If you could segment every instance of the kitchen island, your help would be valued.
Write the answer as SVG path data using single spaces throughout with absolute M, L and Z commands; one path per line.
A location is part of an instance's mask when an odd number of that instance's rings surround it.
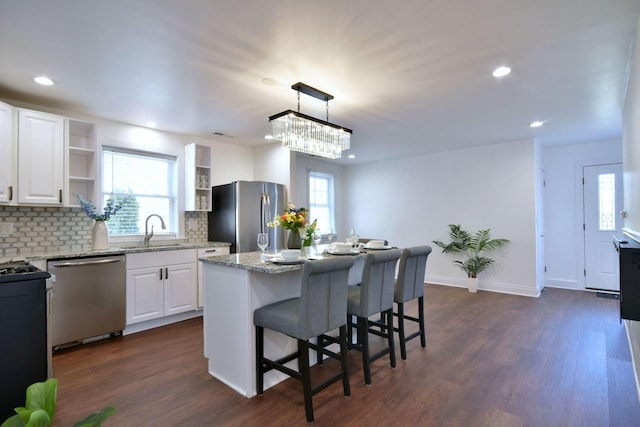
M 255 309 L 281 300 L 299 296 L 302 271 L 302 265 L 280 265 L 261 261 L 259 252 L 225 255 L 200 259 L 204 265 L 204 354 L 208 361 L 208 372 L 213 376 L 244 396 L 251 397 L 255 395 L 256 376 L 255 371 L 255 329 L 253 323 L 253 313 Z M 295 351 L 297 345 L 295 340 L 270 330 L 265 330 L 264 343 L 266 357 L 275 359 Z M 264 374 L 264 388 L 266 389 L 289 377 L 275 370 Z M 357 255 L 358 260 L 350 273 L 350 282 L 357 284 L 365 256 Z M 292 368 L 297 369 L 297 359 L 289 363 Z

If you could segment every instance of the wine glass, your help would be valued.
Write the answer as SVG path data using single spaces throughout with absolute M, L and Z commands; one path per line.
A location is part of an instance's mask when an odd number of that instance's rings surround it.
M 313 234 L 313 240 L 315 248 L 315 252 L 317 256 L 319 253 L 318 246 L 320 243 L 322 239 L 322 237 L 321 233 L 319 229 L 316 229 Z
M 351 240 L 353 247 L 357 248 L 358 246 L 358 241 L 359 237 L 357 232 L 353 227 L 350 232 Z
M 269 243 L 268 234 L 266 233 L 258 233 L 257 238 L 257 244 L 258 246 L 261 250 L 262 255 L 264 255 L 264 252 Z
M 336 236 L 334 232 L 334 229 L 330 229 L 330 230 L 327 236 L 327 239 L 329 243 L 330 246 L 332 242 Z

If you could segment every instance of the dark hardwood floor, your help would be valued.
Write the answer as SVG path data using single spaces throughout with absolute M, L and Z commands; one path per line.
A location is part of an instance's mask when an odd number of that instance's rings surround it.
M 548 289 L 538 299 L 486 292 L 470 293 L 462 289 L 427 284 L 425 294 L 427 325 L 427 348 L 422 350 L 417 339 L 409 343 L 407 361 L 398 360 L 397 369 L 391 369 L 385 357 L 372 365 L 373 384 L 367 388 L 363 383 L 360 353 L 351 351 L 351 398 L 344 399 L 340 383 L 336 383 L 314 397 L 315 424 L 323 426 L 581 426 L 640 426 L 640 406 L 634 380 L 625 330 L 618 320 L 618 301 L 599 297 L 593 293 Z M 108 405 L 116 406 L 118 412 L 106 422 L 107 426 L 280 426 L 306 424 L 300 382 L 290 379 L 266 391 L 263 396 L 246 399 L 207 374 L 207 362 L 203 356 L 202 320 L 194 319 L 178 324 L 61 351 L 54 355 L 53 364 L 59 385 L 55 426 L 70 426 L 86 415 Z M 332 360 L 313 370 L 319 376 L 335 367 Z M 410 304 L 407 311 L 415 313 L 418 306 Z

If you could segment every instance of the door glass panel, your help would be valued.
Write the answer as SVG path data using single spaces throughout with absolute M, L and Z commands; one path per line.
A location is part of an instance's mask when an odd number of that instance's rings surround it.
M 598 179 L 599 207 L 599 229 L 602 231 L 616 230 L 615 219 L 615 174 L 608 173 L 606 174 L 599 174 Z

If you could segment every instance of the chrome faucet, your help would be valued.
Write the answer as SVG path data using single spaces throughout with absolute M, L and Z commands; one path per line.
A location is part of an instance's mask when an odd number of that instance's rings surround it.
M 162 229 L 166 229 L 166 227 L 165 223 L 163 219 L 160 215 L 156 214 L 151 214 L 146 218 L 145 225 L 144 245 L 149 247 L 149 242 L 151 238 L 154 234 L 153 233 L 153 224 L 151 227 L 151 231 L 152 232 L 148 233 L 148 222 L 151 217 L 155 216 L 159 218 L 161 222 L 161 225 Z

